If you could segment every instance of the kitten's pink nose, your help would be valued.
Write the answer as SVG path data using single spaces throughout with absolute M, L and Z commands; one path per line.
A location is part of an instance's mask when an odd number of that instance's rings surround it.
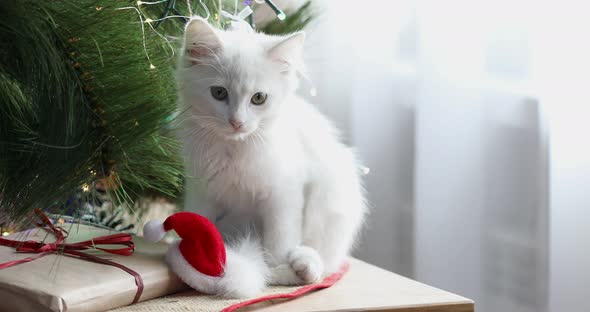
M 239 130 L 243 126 L 243 122 L 239 120 L 234 118 L 230 118 L 229 121 L 229 122 L 235 130 Z

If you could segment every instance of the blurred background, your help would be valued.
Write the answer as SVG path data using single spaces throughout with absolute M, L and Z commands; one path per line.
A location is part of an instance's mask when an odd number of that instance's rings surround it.
M 590 278 L 590 150 L 587 136 L 590 132 L 589 74 L 590 70 L 590 5 L 585 1 L 540 2 L 536 1 L 384 1 L 313 1 L 320 14 L 309 28 L 306 54 L 308 69 L 318 93 L 312 100 L 344 130 L 346 140 L 357 149 L 371 171 L 366 180 L 372 210 L 356 254 L 360 258 L 392 271 L 474 299 L 478 311 L 580 311 L 590 309 L 586 296 Z

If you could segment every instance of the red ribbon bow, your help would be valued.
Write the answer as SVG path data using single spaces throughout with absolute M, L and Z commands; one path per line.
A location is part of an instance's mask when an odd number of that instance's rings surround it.
M 135 271 L 118 263 L 89 254 L 81 251 L 91 249 L 95 249 L 112 254 L 130 256 L 134 251 L 134 243 L 130 234 L 123 233 L 113 234 L 75 243 L 65 243 L 67 231 L 59 227 L 54 226 L 46 215 L 39 209 L 33 210 L 41 222 L 35 222 L 37 226 L 56 236 L 56 241 L 52 243 L 47 243 L 36 241 L 20 241 L 5 239 L 0 237 L 0 245 L 8 246 L 15 248 L 17 252 L 30 253 L 37 254 L 23 259 L 0 263 L 0 269 L 6 268 L 23 263 L 30 262 L 50 254 L 61 253 L 73 257 L 93 262 L 117 267 L 132 275 L 135 279 L 137 290 L 136 294 L 132 303 L 137 303 L 143 291 L 143 281 L 140 275 Z M 99 245 L 106 245 L 122 245 L 127 247 L 113 249 L 96 247 Z

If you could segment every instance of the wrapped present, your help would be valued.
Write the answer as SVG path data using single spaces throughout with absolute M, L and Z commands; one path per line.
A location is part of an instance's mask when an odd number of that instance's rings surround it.
M 140 238 L 107 230 L 86 225 L 66 224 L 59 228 L 41 223 L 38 228 L 14 234 L 0 240 L 0 311 L 102 311 L 174 293 L 187 288 L 168 268 L 164 260 L 167 244 L 147 244 Z

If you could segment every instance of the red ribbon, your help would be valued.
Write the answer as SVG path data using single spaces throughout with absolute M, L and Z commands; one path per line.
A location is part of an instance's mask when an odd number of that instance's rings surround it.
M 144 286 L 141 276 L 135 271 L 121 264 L 115 262 L 82 252 L 84 250 L 95 249 L 112 254 L 126 256 L 130 256 L 134 251 L 134 243 L 130 234 L 122 233 L 98 237 L 88 240 L 75 243 L 65 243 L 67 231 L 59 227 L 54 226 L 46 215 L 38 208 L 33 211 L 40 221 L 35 222 L 37 226 L 54 235 L 57 239 L 52 243 L 47 243 L 36 241 L 19 241 L 6 239 L 0 237 L 0 245 L 8 246 L 15 248 L 17 252 L 30 253 L 37 254 L 23 259 L 0 263 L 0 269 L 6 268 L 23 263 L 30 262 L 50 254 L 60 253 L 80 259 L 102 264 L 114 266 L 123 270 L 134 277 L 137 287 L 137 291 L 132 304 L 137 303 L 143 291 Z M 127 247 L 113 249 L 96 247 L 98 245 L 122 245 Z
M 344 276 L 344 275 L 349 269 L 349 263 L 347 262 L 342 265 L 338 271 L 324 278 L 321 282 L 301 287 L 289 293 L 282 293 L 264 296 L 240 302 L 229 306 L 220 311 L 223 312 L 234 312 L 242 308 L 262 302 L 279 299 L 289 300 L 297 298 L 307 294 L 311 292 L 331 287 Z

